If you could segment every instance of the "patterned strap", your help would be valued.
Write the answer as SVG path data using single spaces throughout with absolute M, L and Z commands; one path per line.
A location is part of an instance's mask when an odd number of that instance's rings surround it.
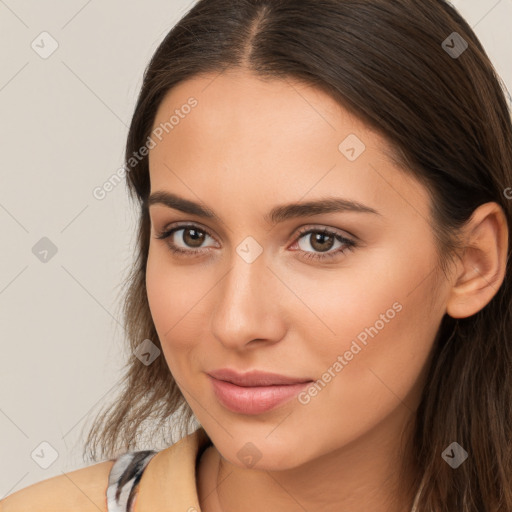
M 110 471 L 107 491 L 107 507 L 108 512 L 133 512 L 133 505 L 139 481 L 145 468 L 151 459 L 158 452 L 153 450 L 128 452 L 118 457 L 115 462 Z

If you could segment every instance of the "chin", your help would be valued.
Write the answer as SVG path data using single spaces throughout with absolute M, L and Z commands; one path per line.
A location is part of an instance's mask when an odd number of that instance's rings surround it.
M 285 470 L 294 468 L 308 461 L 308 455 L 298 437 L 291 437 L 287 442 L 277 438 L 275 440 L 265 439 L 267 432 L 258 438 L 245 435 L 231 440 L 228 446 L 216 445 L 217 450 L 220 452 L 221 456 L 232 464 L 242 469 L 251 469 L 273 471 Z

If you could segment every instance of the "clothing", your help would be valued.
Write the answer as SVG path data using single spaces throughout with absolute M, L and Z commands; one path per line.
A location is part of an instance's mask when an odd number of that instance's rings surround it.
M 212 444 L 204 430 L 201 426 L 199 429 L 162 451 L 146 450 L 128 452 L 121 455 L 116 459 L 110 471 L 106 495 L 108 512 L 133 512 L 137 500 L 137 512 L 145 512 L 151 510 L 158 510 L 158 512 L 173 512 L 200 511 L 197 493 L 196 474 L 196 466 L 199 459 L 205 449 Z M 166 482 L 164 487 L 161 482 Z M 143 475 L 148 477 L 142 479 Z M 153 464 L 149 465 L 152 460 Z
M 107 491 L 107 500 L 108 512 L 131 512 L 133 509 L 133 503 L 137 492 L 140 479 L 145 468 L 149 462 L 157 452 L 150 449 L 150 451 L 138 451 L 126 453 L 117 458 L 110 472 Z

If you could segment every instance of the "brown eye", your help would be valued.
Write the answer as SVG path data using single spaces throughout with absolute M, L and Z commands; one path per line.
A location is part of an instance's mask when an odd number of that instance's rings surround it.
M 205 233 L 193 227 L 184 228 L 182 238 L 186 245 L 190 247 L 197 248 L 201 246 L 205 239 Z M 180 231 L 182 230 L 177 230 Z
M 335 239 L 334 236 L 329 235 L 325 233 L 315 232 L 317 233 L 310 233 L 310 243 L 313 248 L 317 251 L 323 252 L 329 250 L 333 247 Z
M 294 245 L 298 245 L 303 258 L 309 259 L 326 260 L 339 256 L 353 249 L 357 246 L 356 242 L 343 236 L 335 231 L 324 228 L 325 229 L 303 229 L 299 234 Z M 195 225 L 191 224 L 172 228 L 160 233 L 155 237 L 158 239 L 167 239 L 167 245 L 172 252 L 180 256 L 189 257 L 200 256 L 207 252 L 208 246 L 202 248 L 207 236 L 214 241 L 214 237 L 204 229 L 200 228 Z M 312 250 L 308 250 L 307 244 L 303 244 L 302 240 L 308 240 L 309 236 L 309 245 Z M 176 234 L 181 232 L 181 234 L 174 236 Z M 338 247 L 335 246 L 338 241 Z
M 339 256 L 356 247 L 356 242 L 345 237 L 334 231 L 327 229 L 308 229 L 306 228 L 299 233 L 297 244 L 299 248 L 304 254 L 304 258 L 308 259 L 327 260 Z M 310 246 L 314 251 L 308 250 L 307 244 L 301 243 L 304 240 L 308 241 Z M 337 241 L 341 245 L 334 247 Z M 334 248 L 336 250 L 330 250 Z
M 206 230 L 201 229 L 194 225 L 186 225 L 173 228 L 160 233 L 155 237 L 158 239 L 167 240 L 167 244 L 171 251 L 174 253 L 186 256 L 192 256 L 199 255 L 204 252 L 202 246 L 207 237 L 214 239 Z

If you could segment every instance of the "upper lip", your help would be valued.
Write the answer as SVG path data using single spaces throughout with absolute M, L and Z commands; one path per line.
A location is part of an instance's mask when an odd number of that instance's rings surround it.
M 308 378 L 291 377 L 273 373 L 255 370 L 244 373 L 240 373 L 234 370 L 227 368 L 209 371 L 209 375 L 219 380 L 227 381 L 239 386 L 258 386 L 281 385 L 287 385 L 312 381 Z

